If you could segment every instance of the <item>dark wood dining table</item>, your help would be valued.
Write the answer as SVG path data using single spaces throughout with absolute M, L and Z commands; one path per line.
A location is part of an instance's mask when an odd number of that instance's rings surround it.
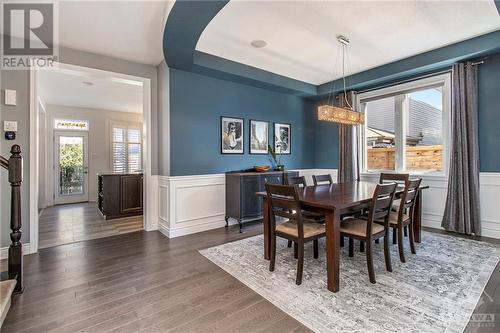
M 346 214 L 357 212 L 361 209 L 369 207 L 377 183 L 364 181 L 353 181 L 355 182 L 337 183 L 330 185 L 307 186 L 299 189 L 299 197 L 304 210 L 319 212 L 325 215 L 326 237 L 327 279 L 327 286 L 328 290 L 335 292 L 339 291 L 340 244 L 340 216 Z M 256 195 L 261 196 L 263 200 L 264 257 L 269 260 L 270 256 L 270 208 L 267 197 L 266 192 L 257 192 Z M 421 242 L 421 213 L 422 199 L 421 190 L 428 188 L 428 186 L 424 186 L 419 188 L 419 193 L 416 200 L 415 213 L 413 224 L 413 230 L 416 242 Z M 404 186 L 398 186 L 395 196 L 400 197 L 404 190 Z

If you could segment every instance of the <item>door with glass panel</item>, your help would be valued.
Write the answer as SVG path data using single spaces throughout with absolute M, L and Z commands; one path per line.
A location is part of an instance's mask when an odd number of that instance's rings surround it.
M 55 192 L 54 198 L 55 204 L 65 204 L 70 203 L 85 202 L 89 200 L 88 189 L 88 134 L 85 132 L 56 132 L 54 138 L 54 168 Z

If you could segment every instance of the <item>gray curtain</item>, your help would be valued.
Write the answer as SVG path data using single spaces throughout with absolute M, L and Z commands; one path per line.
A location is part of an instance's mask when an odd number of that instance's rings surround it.
M 453 65 L 451 132 L 451 144 L 448 189 L 444 215 L 441 225 L 446 230 L 471 235 L 469 234 L 481 235 L 479 188 L 479 160 L 478 125 L 477 67 L 468 62 Z
M 338 182 L 350 182 L 355 180 L 359 180 L 359 176 L 358 157 L 359 147 L 357 131 L 357 126 L 339 124 L 339 159 Z M 354 107 L 355 95 L 355 91 L 351 91 L 346 94 L 350 104 Z M 338 103 L 341 106 L 346 106 L 343 96 L 343 92 L 337 95 Z

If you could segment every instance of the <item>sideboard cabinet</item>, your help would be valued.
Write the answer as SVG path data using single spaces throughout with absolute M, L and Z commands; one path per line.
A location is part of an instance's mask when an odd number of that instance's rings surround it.
M 298 171 L 272 171 L 268 172 L 230 172 L 226 173 L 226 214 L 225 218 L 227 227 L 229 218 L 233 218 L 237 220 L 241 233 L 243 223 L 249 221 L 260 219 L 262 218 L 262 199 L 255 195 L 256 192 L 265 191 L 264 183 L 277 184 L 284 184 L 284 177 L 286 173 L 290 177 L 298 176 Z

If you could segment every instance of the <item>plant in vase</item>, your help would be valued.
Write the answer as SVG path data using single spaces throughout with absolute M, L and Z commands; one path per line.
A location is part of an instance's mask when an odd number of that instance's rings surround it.
M 285 165 L 281 164 L 281 155 L 276 153 L 276 151 L 270 146 L 272 145 L 268 145 L 268 153 L 273 161 L 275 166 L 274 170 L 278 171 L 282 171 L 284 170 L 284 166 Z

